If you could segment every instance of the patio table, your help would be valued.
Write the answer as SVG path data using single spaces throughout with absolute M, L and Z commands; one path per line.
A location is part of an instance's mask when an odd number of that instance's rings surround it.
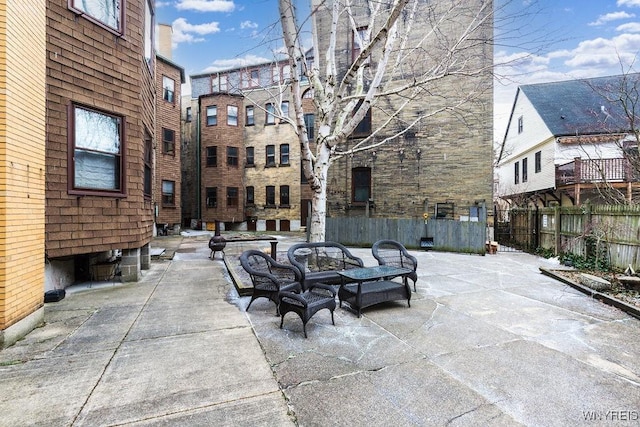
M 408 284 L 407 277 L 412 271 L 411 269 L 395 267 L 386 265 L 380 265 L 380 266 L 357 268 L 337 272 L 344 279 L 338 292 L 341 308 L 343 302 L 348 303 L 351 308 L 357 312 L 358 317 L 360 318 L 362 309 L 372 305 L 390 301 L 406 299 L 410 308 L 411 289 Z M 401 282 L 393 281 L 397 277 L 403 278 Z

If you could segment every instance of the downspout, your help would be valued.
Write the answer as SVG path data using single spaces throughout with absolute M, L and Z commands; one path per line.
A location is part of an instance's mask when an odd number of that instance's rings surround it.
M 200 114 L 200 99 L 199 97 L 197 107 L 197 116 L 198 118 L 196 122 L 196 193 L 196 216 L 197 220 L 202 220 L 201 213 L 201 164 L 200 160 L 201 156 L 201 137 L 200 130 L 201 126 L 200 123 L 201 119 Z

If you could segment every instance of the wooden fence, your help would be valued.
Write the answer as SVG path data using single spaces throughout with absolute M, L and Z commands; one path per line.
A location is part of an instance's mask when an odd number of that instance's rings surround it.
M 325 238 L 329 241 L 336 241 L 350 246 L 369 247 L 376 241 L 382 239 L 390 239 L 400 241 L 408 248 L 414 249 L 423 248 L 427 245 L 435 250 L 469 253 L 485 254 L 486 233 L 486 222 L 478 222 L 447 220 L 441 219 L 425 221 L 421 219 L 410 218 L 400 219 L 369 218 L 365 217 L 336 218 L 327 217 Z M 422 240 L 427 238 L 431 240 Z
M 590 249 L 589 244 L 604 247 L 608 253 L 612 266 L 623 269 L 631 265 L 635 268 L 640 268 L 640 206 L 608 205 L 586 205 L 578 207 L 559 207 L 532 209 L 512 209 L 509 213 L 509 221 L 510 237 L 513 244 L 532 253 L 537 248 L 551 249 L 557 254 L 568 252 L 587 257 Z

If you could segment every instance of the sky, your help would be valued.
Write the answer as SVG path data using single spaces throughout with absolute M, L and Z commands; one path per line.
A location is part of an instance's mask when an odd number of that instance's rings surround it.
M 494 0 L 499 7 L 508 1 L 508 6 L 498 12 L 495 27 L 496 44 L 494 48 L 494 60 L 497 65 L 494 92 L 494 141 L 502 141 L 518 85 L 621 74 L 623 72 L 640 71 L 640 64 L 636 64 L 640 50 L 640 0 Z M 277 0 L 156 0 L 156 22 L 173 25 L 173 61 L 184 68 L 186 76 L 269 61 L 280 48 Z M 309 1 L 298 0 L 303 9 Z

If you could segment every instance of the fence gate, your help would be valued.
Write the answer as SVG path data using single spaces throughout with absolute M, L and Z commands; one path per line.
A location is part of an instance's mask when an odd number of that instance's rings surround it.
M 496 208 L 495 213 L 495 219 L 494 238 L 499 244 L 499 251 L 525 251 L 533 254 L 539 245 L 538 238 L 538 219 L 539 215 L 537 209 L 504 209 Z

